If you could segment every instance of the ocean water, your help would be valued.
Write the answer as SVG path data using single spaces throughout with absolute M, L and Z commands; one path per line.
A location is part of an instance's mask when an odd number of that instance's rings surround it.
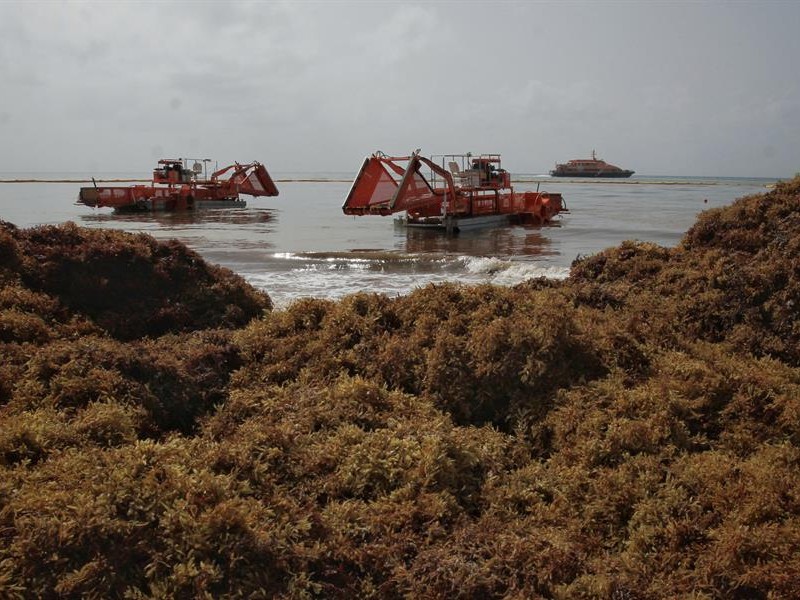
M 277 306 L 285 306 L 300 297 L 338 298 L 361 290 L 399 295 L 433 282 L 491 283 L 508 286 L 536 277 L 565 278 L 575 258 L 590 255 L 627 240 L 641 240 L 674 247 L 703 210 L 728 205 L 739 197 L 765 192 L 775 179 L 636 177 L 625 180 L 573 180 L 521 174 L 514 179 L 515 189 L 562 192 L 569 211 L 550 227 L 508 226 L 468 231 L 450 237 L 438 232 L 402 228 L 390 217 L 344 215 L 340 207 L 351 185 L 353 173 L 273 173 L 281 195 L 271 198 L 247 198 L 247 207 L 182 213 L 116 214 L 109 209 L 94 209 L 75 203 L 79 189 L 91 175 L 71 173 L 0 173 L 0 179 L 72 180 L 64 183 L 0 183 L 0 219 L 22 227 L 73 222 L 81 226 L 148 233 L 159 239 L 177 238 L 209 261 L 229 268 L 269 294 Z M 98 179 L 135 178 L 142 174 L 102 174 Z

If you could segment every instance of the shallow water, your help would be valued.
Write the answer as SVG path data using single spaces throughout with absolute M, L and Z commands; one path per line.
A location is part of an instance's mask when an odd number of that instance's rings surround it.
M 355 217 L 342 215 L 341 206 L 350 186 L 351 174 L 273 174 L 281 194 L 275 198 L 249 198 L 247 208 L 210 210 L 191 213 L 158 213 L 118 215 L 107 209 L 94 209 L 74 203 L 82 183 L 0 183 L 0 218 L 21 227 L 72 221 L 81 226 L 149 233 L 158 239 L 177 238 L 199 252 L 206 260 L 232 269 L 257 287 L 268 292 L 278 307 L 304 296 L 335 298 L 358 291 L 376 291 L 396 296 L 431 282 L 458 281 L 468 283 L 489 282 L 509 286 L 533 277 L 565 277 L 573 260 L 631 239 L 675 246 L 702 210 L 726 205 L 742 196 L 763 192 L 774 180 L 757 179 L 636 177 L 625 181 L 565 180 L 530 175 L 517 177 L 515 189 L 562 192 L 569 210 L 555 226 L 539 227 L 510 226 L 465 232 L 449 237 L 434 231 L 406 229 L 395 224 L 391 217 Z M 0 179 L 89 179 L 82 174 L 0 174 Z M 116 174 L 106 176 L 124 178 L 136 175 Z

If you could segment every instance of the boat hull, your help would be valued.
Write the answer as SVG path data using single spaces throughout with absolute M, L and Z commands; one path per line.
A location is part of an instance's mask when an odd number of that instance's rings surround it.
M 594 173 L 590 172 L 579 172 L 557 171 L 551 171 L 550 175 L 554 177 L 586 178 L 628 178 L 634 174 L 634 171 L 624 170 L 623 171 L 613 172 L 603 171 Z
M 507 214 L 495 214 L 482 216 L 462 217 L 451 215 L 443 217 L 434 217 L 420 218 L 416 219 L 407 217 L 399 220 L 400 224 L 408 228 L 419 229 L 424 229 L 454 233 L 466 230 L 509 225 L 512 221 L 512 216 Z
M 228 200 L 218 201 L 214 200 L 206 201 L 196 201 L 190 206 L 185 205 L 173 200 L 165 199 L 150 199 L 152 200 L 141 201 L 137 204 L 114 207 L 114 212 L 119 213 L 148 212 L 200 211 L 198 210 L 216 209 L 245 208 L 247 205 L 246 201 L 241 199 L 235 200 Z
M 520 213 L 513 214 L 496 214 L 477 216 L 465 216 L 449 215 L 442 217 L 433 217 L 415 218 L 407 216 L 396 219 L 396 223 L 401 226 L 413 229 L 425 229 L 453 233 L 490 227 L 499 227 L 511 225 L 553 225 L 553 218 L 543 221 L 535 215 Z M 565 208 L 560 212 L 567 212 Z
M 159 212 L 227 208 L 243 208 L 247 202 L 237 197 L 215 197 L 213 191 L 202 189 L 181 189 L 153 186 L 133 186 L 129 188 L 107 187 L 81 187 L 79 193 L 77 202 L 91 207 L 112 208 L 117 212 Z

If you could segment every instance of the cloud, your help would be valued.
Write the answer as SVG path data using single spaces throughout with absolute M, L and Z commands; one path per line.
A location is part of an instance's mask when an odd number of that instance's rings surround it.
M 635 158 L 637 173 L 714 169 L 720 173 L 796 171 L 800 89 L 788 76 L 800 55 L 800 43 L 790 24 L 800 15 L 800 5 L 741 6 L 723 11 L 715 4 L 673 6 L 667 3 L 602 7 L 592 3 L 356 2 L 119 2 L 0 2 L 0 137 L 0 162 L 10 169 L 28 170 L 30 162 L 43 158 L 57 170 L 80 169 L 89 164 L 148 168 L 154 146 L 169 154 L 195 153 L 228 159 L 269 159 L 284 169 L 354 170 L 360 158 L 378 148 L 394 153 L 422 147 L 425 152 L 502 151 L 511 169 L 539 170 L 594 147 L 622 163 Z M 758 159 L 719 160 L 720 148 L 758 138 Z

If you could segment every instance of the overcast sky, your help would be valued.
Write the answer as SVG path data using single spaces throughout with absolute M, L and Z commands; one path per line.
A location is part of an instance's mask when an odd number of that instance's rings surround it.
M 501 152 L 505 167 L 516 173 L 545 173 L 558 161 L 589 156 L 595 148 L 599 157 L 642 175 L 791 176 L 800 170 L 800 1 L 725 2 L 394 2 L 386 1 L 200 2 L 59 2 L 0 0 L 0 171 L 148 172 L 159 157 L 208 157 L 223 162 L 260 160 L 275 175 L 297 171 L 356 171 L 364 156 L 376 150 L 401 155 L 421 147 L 423 154 Z

